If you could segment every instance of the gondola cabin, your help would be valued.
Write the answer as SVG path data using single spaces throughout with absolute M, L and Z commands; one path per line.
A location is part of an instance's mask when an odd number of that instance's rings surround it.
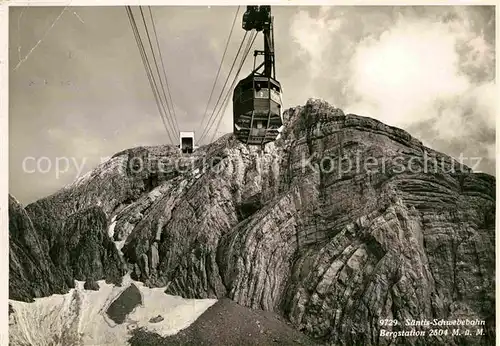
M 194 138 L 194 132 L 180 132 L 179 139 L 179 146 L 183 154 L 184 153 L 192 153 L 196 148 L 194 144 L 195 143 Z
M 283 124 L 282 119 L 282 89 L 280 83 L 276 80 L 275 69 L 273 19 L 270 5 L 263 5 L 259 6 L 247 6 L 247 10 L 243 16 L 242 28 L 246 31 L 255 30 L 263 35 L 264 50 L 254 50 L 254 67 L 252 72 L 245 78 L 238 83 L 234 90 L 233 97 L 233 132 L 236 138 L 247 145 L 264 145 L 277 139 Z M 264 61 L 256 68 L 256 60 L 258 56 L 262 56 Z
M 275 141 L 283 124 L 282 119 L 282 112 L 281 87 L 280 83 L 271 77 L 261 76 L 255 74 L 251 74 L 239 82 L 234 91 L 233 98 L 233 115 L 234 133 L 237 139 L 246 144 L 251 145 L 263 145 L 270 142 Z

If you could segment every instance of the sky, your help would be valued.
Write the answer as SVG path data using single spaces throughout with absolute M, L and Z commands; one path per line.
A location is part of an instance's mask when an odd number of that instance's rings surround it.
M 430 147 L 456 157 L 481 158 L 476 170 L 495 173 L 495 48 L 495 14 L 493 6 L 404 6 L 331 6 L 323 7 L 273 6 L 277 80 L 282 84 L 284 109 L 302 105 L 310 98 L 321 98 L 349 113 L 367 116 L 404 129 Z M 172 144 L 163 126 L 124 6 L 96 7 L 31 7 L 10 7 L 9 26 L 9 191 L 22 203 L 26 204 L 55 192 L 118 151 L 140 145 Z M 178 124 L 181 131 L 195 131 L 198 139 L 208 116 L 203 117 L 237 7 L 207 6 L 163 6 L 152 8 L 159 43 Z M 240 27 L 244 6 L 241 7 L 209 110 L 210 114 L 245 31 Z M 201 145 L 232 130 L 232 107 L 226 107 L 219 129 L 207 134 Z M 253 59 L 250 53 L 239 77 L 245 77 L 251 70 Z M 133 9 L 142 37 L 146 39 L 139 11 L 137 7 Z M 255 42 L 253 49 L 262 49 L 262 35 Z

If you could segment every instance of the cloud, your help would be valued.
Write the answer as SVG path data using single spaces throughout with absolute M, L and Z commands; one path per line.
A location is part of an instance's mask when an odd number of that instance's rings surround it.
M 382 34 L 378 40 L 368 39 L 361 42 L 357 48 L 349 67 L 352 72 L 349 82 L 349 96 L 356 101 L 351 106 L 355 112 L 357 107 L 368 108 L 372 116 L 376 116 L 381 120 L 392 125 L 403 126 L 408 125 L 418 119 L 422 121 L 434 117 L 435 101 L 453 100 L 453 96 L 464 93 L 471 85 L 465 76 L 459 73 L 458 68 L 459 57 L 455 50 L 456 39 L 445 24 L 428 22 L 424 20 L 416 21 L 410 21 L 400 20 L 396 25 Z
M 328 41 L 343 25 L 343 18 L 329 18 L 329 7 L 321 7 L 319 10 L 319 15 L 315 18 L 311 16 L 309 12 L 300 10 L 294 19 L 290 28 L 290 33 L 294 42 L 300 46 L 298 54 L 309 62 L 311 72 L 313 77 L 317 77 L 322 71 L 325 63 L 324 56 L 328 48 L 324 43 Z
M 328 11 L 322 11 L 315 17 L 305 11 L 296 14 L 289 33 L 300 48 L 297 56 L 308 56 L 314 92 L 348 112 L 373 117 L 391 125 L 403 128 L 436 149 L 455 156 L 480 153 L 488 160 L 485 164 L 493 174 L 494 157 L 496 102 L 494 34 L 494 13 L 483 8 L 439 7 L 395 8 L 391 7 L 369 8 L 344 8 L 340 11 L 333 7 Z M 340 13 L 343 17 L 335 19 L 330 18 Z

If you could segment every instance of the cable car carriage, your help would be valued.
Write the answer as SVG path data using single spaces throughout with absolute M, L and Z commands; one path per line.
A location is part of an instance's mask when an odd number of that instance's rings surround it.
M 254 54 L 254 69 L 248 76 L 240 81 L 234 89 L 233 98 L 233 130 L 237 139 L 248 145 L 264 145 L 277 139 L 283 124 L 282 119 L 282 112 L 281 85 L 275 78 L 274 53 L 274 41 L 270 6 L 248 6 L 243 18 L 243 28 L 248 31 L 254 29 L 264 32 L 264 51 L 256 50 Z M 264 55 L 264 61 L 255 69 L 255 60 L 258 55 Z M 263 73 L 258 71 L 263 66 Z
M 258 145 L 267 143 L 276 140 L 282 125 L 281 110 L 282 105 L 281 96 L 281 87 L 278 81 L 274 80 L 273 78 L 252 74 L 240 81 L 236 87 L 233 95 L 234 133 L 239 140 L 250 145 Z

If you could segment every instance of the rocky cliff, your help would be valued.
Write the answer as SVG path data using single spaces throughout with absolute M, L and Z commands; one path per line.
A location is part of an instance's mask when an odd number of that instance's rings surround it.
M 495 339 L 495 178 L 489 175 L 477 173 L 446 155 L 428 148 L 404 131 L 369 118 L 348 114 L 322 101 L 310 100 L 306 105 L 287 110 L 282 138 L 264 148 L 247 147 L 228 135 L 190 155 L 181 156 L 175 148 L 167 146 L 133 148 L 119 153 L 91 172 L 55 194 L 29 205 L 24 209 L 11 199 L 10 252 L 11 299 L 24 300 L 64 291 L 74 286 L 72 279 L 117 282 L 126 273 L 152 287 L 166 287 L 166 293 L 191 298 L 229 298 L 244 306 L 277 312 L 318 342 L 340 345 L 386 345 L 391 344 L 426 345 L 493 344 Z M 486 325 L 472 328 L 474 336 L 448 334 L 425 337 L 381 337 L 381 331 L 429 330 L 433 327 L 404 327 L 404 321 L 434 320 L 484 320 Z M 398 325 L 381 326 L 381 319 L 398 320 Z M 483 334 L 475 335 L 478 328 L 483 328 Z

